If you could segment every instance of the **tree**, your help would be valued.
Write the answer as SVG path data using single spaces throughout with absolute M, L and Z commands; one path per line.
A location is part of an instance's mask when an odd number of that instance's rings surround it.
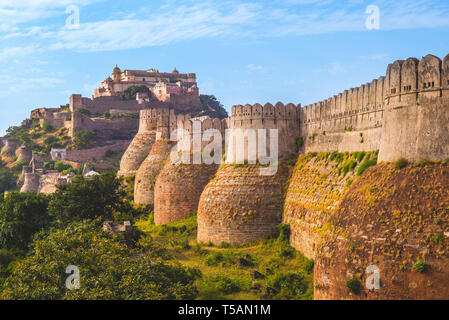
M 121 99 L 124 100 L 135 100 L 136 98 L 137 93 L 145 93 L 149 96 L 147 97 L 151 97 L 151 93 L 149 88 L 148 87 L 144 85 L 139 85 L 141 86 L 132 86 L 126 89 L 121 95 Z
M 84 149 L 91 148 L 93 145 L 93 140 L 94 140 L 96 136 L 96 131 L 83 130 L 76 133 L 75 132 L 74 144 L 76 149 Z
M 11 190 L 16 188 L 16 179 L 14 175 L 8 168 L 4 167 L 0 167 L 0 194 L 4 193 L 6 191 Z
M 69 225 L 65 230 L 53 230 L 45 239 L 35 241 L 33 254 L 17 263 L 14 268 L 10 277 L 6 279 L 3 291 L 0 295 L 0 299 L 130 299 L 146 299 L 151 300 L 174 299 L 194 299 L 197 295 L 197 291 L 193 283 L 197 274 L 195 271 L 167 261 L 161 254 L 164 250 L 152 241 L 139 243 L 137 248 L 131 249 L 100 230 L 98 224 L 84 222 Z M 65 283 L 69 275 L 65 272 L 68 265 L 78 266 L 80 276 L 79 289 L 75 290 L 68 290 Z
M 64 224 L 74 221 L 86 219 L 93 219 L 100 217 L 110 219 L 114 211 L 119 209 L 122 205 L 123 194 L 120 182 L 112 171 L 87 179 L 82 176 L 75 177 L 71 183 L 57 186 L 57 190 L 52 196 L 49 205 L 49 212 L 52 217 L 56 218 L 59 223 Z
M 18 249 L 25 250 L 32 240 L 34 234 L 44 228 L 49 226 L 51 220 L 47 212 L 48 201 L 48 196 L 43 194 L 29 193 L 21 193 L 16 191 L 10 193 L 0 204 L 0 247 L 8 249 Z

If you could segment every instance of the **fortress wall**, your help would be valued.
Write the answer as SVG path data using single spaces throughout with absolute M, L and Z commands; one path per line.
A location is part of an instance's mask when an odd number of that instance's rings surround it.
M 154 186 L 156 182 L 156 177 L 163 168 L 169 156 L 171 150 L 175 143 L 165 139 L 160 139 L 155 141 L 148 156 L 145 159 L 139 168 L 136 173 L 134 193 L 134 202 L 138 204 L 154 206 Z
M 98 147 L 89 149 L 77 150 L 67 150 L 65 160 L 70 161 L 78 162 L 82 162 L 95 159 L 101 159 L 105 156 L 108 151 L 120 152 L 126 150 L 130 143 L 129 141 L 122 141 L 115 144 L 110 145 L 102 147 Z
M 278 146 L 280 158 L 287 158 L 297 153 L 296 140 L 300 133 L 300 105 L 295 105 L 290 103 L 285 105 L 279 101 L 274 107 L 270 102 L 263 106 L 260 104 L 242 106 L 238 105 L 232 107 L 232 115 L 230 121 L 230 129 L 242 129 L 243 133 L 248 129 L 278 129 Z M 245 141 L 245 160 L 248 160 L 248 145 Z M 308 113 L 313 117 L 318 115 L 312 115 L 315 110 L 307 109 L 303 112 Z M 266 132 L 267 136 L 267 152 L 269 152 L 269 132 Z M 235 148 L 237 144 L 236 140 L 229 143 L 233 143 Z M 256 130 L 256 140 L 259 133 Z
M 154 220 L 156 225 L 165 224 L 183 219 L 197 212 L 201 194 L 206 186 L 210 181 L 218 169 L 218 165 L 194 164 L 172 164 L 169 160 L 158 176 L 156 182 L 154 192 Z
M 97 135 L 96 139 L 99 141 L 118 140 L 132 139 L 138 130 L 139 120 L 131 117 L 124 117 L 110 120 L 108 119 L 92 119 L 85 115 L 75 111 L 72 115 L 72 120 L 69 128 L 69 132 L 72 137 L 73 138 L 77 132 L 84 130 L 96 131 Z
M 448 207 L 449 167 L 434 164 L 421 168 L 410 166 L 396 170 L 392 164 L 381 163 L 370 168 L 352 184 L 330 216 L 325 228 L 321 229 L 322 243 L 316 246 L 314 274 L 314 297 L 317 301 L 321 299 L 341 300 L 352 299 L 359 300 L 449 299 L 449 260 L 446 253 L 449 245 L 448 239 L 444 234 L 449 224 L 448 217 Z M 375 265 L 379 271 L 380 289 L 368 290 L 365 285 L 372 272 L 367 271 L 367 267 Z M 360 293 L 356 294 L 350 293 L 345 284 L 350 277 L 360 281 Z M 425 261 L 428 270 L 421 273 L 413 269 L 416 261 Z M 436 237 L 440 240 L 432 241 Z
M 123 100 L 119 97 L 113 96 L 104 96 L 92 99 L 84 97 L 77 94 L 70 97 L 70 110 L 73 112 L 81 108 L 85 108 L 94 113 L 103 113 L 112 109 L 126 110 L 132 112 L 132 111 L 136 112 L 141 110 L 145 106 L 140 104 L 137 100 Z
M 24 183 L 20 191 L 23 192 L 35 192 L 35 193 L 39 192 L 40 184 L 40 174 L 30 173 L 25 173 L 24 176 Z
M 120 169 L 118 173 L 119 176 L 127 176 L 135 174 L 143 162 L 150 152 L 156 138 L 157 120 L 157 111 L 153 109 L 140 110 L 139 125 L 139 130 L 126 150 L 120 162 Z
M 237 167 L 227 164 L 221 166 L 214 178 L 206 187 L 201 195 L 198 211 L 198 242 L 211 242 L 216 245 L 226 242 L 232 244 L 239 244 L 246 243 L 266 237 L 276 232 L 277 226 L 282 220 L 282 207 L 285 188 L 285 184 L 289 176 L 289 168 L 281 162 L 276 176 L 260 176 L 258 165 L 248 165 Z
M 437 57 L 428 55 L 420 60 L 410 58 L 405 61 L 397 61 L 388 68 L 386 77 L 389 81 L 384 84 L 387 88 L 386 104 L 379 157 L 379 161 L 394 161 L 402 157 L 412 161 L 418 161 L 424 158 L 431 160 L 441 160 L 449 157 L 449 134 L 447 130 L 447 125 L 449 118 L 449 101 L 444 84 L 447 74 L 446 68 L 447 62 L 447 56 L 444 63 Z

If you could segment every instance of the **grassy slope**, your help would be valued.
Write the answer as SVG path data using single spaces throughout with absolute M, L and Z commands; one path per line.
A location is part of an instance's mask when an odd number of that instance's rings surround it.
M 217 247 L 206 245 L 198 244 L 196 240 L 196 215 L 184 220 L 164 226 L 154 226 L 150 217 L 143 218 L 136 223 L 136 227 L 166 247 L 173 259 L 186 266 L 197 268 L 201 271 L 202 275 L 196 282 L 199 292 L 199 299 L 262 299 L 266 298 L 273 299 L 313 299 L 313 271 L 311 271 L 311 262 L 294 250 L 284 241 L 276 239 L 266 239 L 247 246 L 237 247 L 228 247 L 224 245 Z M 266 294 L 273 286 L 279 289 L 279 285 L 274 282 L 279 276 L 291 272 L 298 274 L 304 287 L 303 291 L 293 294 L 287 290 L 278 290 L 277 294 Z M 243 267 L 236 264 L 241 256 L 253 261 L 254 267 Z M 266 276 L 264 280 L 253 280 L 252 273 L 255 269 Z M 173 227 L 179 228 L 185 225 L 188 229 L 184 232 L 171 230 Z M 228 278 L 223 281 L 217 281 L 217 275 L 222 278 Z

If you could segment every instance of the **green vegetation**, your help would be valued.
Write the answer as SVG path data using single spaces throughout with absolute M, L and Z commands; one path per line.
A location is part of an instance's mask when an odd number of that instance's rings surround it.
M 75 134 L 74 143 L 75 149 L 86 149 L 90 148 L 94 146 L 94 140 L 96 136 L 96 131 L 83 130 L 76 133 Z
M 420 273 L 424 273 L 428 270 L 428 266 L 429 267 L 427 263 L 423 261 L 418 261 L 413 264 L 413 268 L 416 272 Z
M 401 169 L 407 166 L 408 165 L 408 161 L 404 158 L 401 158 L 397 160 L 394 164 L 395 168 L 397 169 Z
M 377 156 L 373 157 L 375 158 L 366 158 L 364 162 L 361 164 L 357 170 L 356 174 L 357 176 L 361 176 L 365 171 L 368 168 L 377 164 Z
M 197 291 L 193 284 L 195 278 L 199 275 L 198 271 L 167 262 L 159 254 L 163 249 L 159 247 L 149 239 L 143 239 L 135 244 L 135 248 L 131 249 L 100 230 L 97 222 L 77 222 L 62 230 L 54 229 L 43 239 L 36 241 L 32 250 L 33 254 L 17 263 L 11 274 L 4 282 L 4 290 L 0 295 L 0 299 L 151 299 L 155 300 L 164 299 L 194 299 L 197 295 Z M 76 265 L 82 275 L 81 290 L 67 290 L 65 286 L 67 275 L 65 271 L 68 265 Z
M 207 95 L 201 94 L 200 96 L 201 108 L 200 112 L 196 115 L 194 116 L 198 116 L 207 115 L 208 113 L 212 113 L 211 115 L 220 119 L 228 118 L 228 114 L 226 110 L 222 104 L 217 99 L 214 95 Z
M 124 206 L 123 197 L 123 193 L 120 182 L 116 177 L 114 172 L 109 172 L 87 179 L 82 176 L 75 176 L 71 184 L 58 185 L 56 193 L 52 197 L 48 209 L 50 215 L 55 218 L 58 223 L 65 225 L 70 222 L 101 217 L 104 219 L 111 219 L 114 212 L 118 211 Z
M 210 244 L 197 243 L 196 238 L 197 225 L 195 216 L 164 226 L 155 226 L 151 214 L 136 221 L 136 226 L 149 237 L 167 249 L 167 254 L 177 260 L 184 266 L 201 270 L 202 276 L 196 279 L 195 283 L 199 291 L 198 299 L 313 299 L 313 260 L 307 259 L 290 247 L 288 242 L 289 236 L 289 225 L 280 225 L 278 235 L 243 246 L 225 245 L 214 246 Z
M 6 191 L 12 190 L 16 188 L 16 178 L 14 175 L 8 168 L 4 167 L 0 167 L 0 198 L 3 198 L 3 193 Z
M 79 113 L 80 113 L 89 117 L 93 116 L 92 115 L 92 112 L 89 110 L 85 108 L 80 108 L 75 111 Z
M 49 133 L 47 132 L 52 132 L 54 130 L 52 126 L 51 126 L 49 122 L 44 122 L 42 125 L 42 127 L 43 131 Z
M 358 279 L 354 278 L 350 278 L 345 282 L 345 286 L 348 291 L 354 294 L 358 294 L 360 293 L 361 285 L 360 281 Z
M 48 197 L 42 194 L 26 193 L 21 193 L 16 191 L 8 194 L 7 198 L 0 202 L 0 248 L 9 249 L 19 249 L 23 250 L 27 248 L 33 234 L 48 226 L 50 222 L 50 218 L 47 212 L 47 208 L 49 200 Z
M 142 85 L 138 86 L 132 86 L 128 88 L 122 93 L 121 94 L 121 99 L 124 100 L 136 100 L 136 97 L 137 93 L 145 93 L 149 96 L 147 97 L 151 97 L 151 93 L 150 89 L 146 86 L 145 85 Z

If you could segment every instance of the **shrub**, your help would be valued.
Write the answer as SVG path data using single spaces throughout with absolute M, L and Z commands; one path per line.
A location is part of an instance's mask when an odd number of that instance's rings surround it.
M 289 246 L 282 246 L 278 249 L 278 253 L 277 253 L 279 257 L 284 258 L 290 259 L 294 257 L 295 253 L 295 249 Z
M 222 253 L 220 252 L 215 252 L 215 253 L 208 255 L 205 260 L 205 264 L 208 266 L 216 266 L 224 261 L 224 257 Z
M 313 272 L 314 268 L 314 260 L 310 259 L 308 259 L 304 265 L 303 269 L 307 274 L 311 274 Z
M 197 298 L 197 291 L 194 285 L 195 278 L 199 275 L 198 271 L 165 261 L 158 255 L 161 251 L 156 244 L 146 242 L 137 248 L 132 249 L 99 230 L 99 223 L 80 222 L 67 226 L 65 230 L 54 229 L 45 238 L 36 241 L 31 255 L 17 263 L 12 270 L 12 275 L 6 279 L 3 290 L 0 294 L 0 299 L 73 300 L 94 300 L 98 299 L 111 300 L 189 300 Z M 81 271 L 81 290 L 67 290 L 64 284 L 68 276 L 65 272 L 67 265 L 77 265 Z
M 308 287 L 306 282 L 304 276 L 299 273 L 290 272 L 288 273 L 282 273 L 277 275 L 269 281 L 269 285 L 277 291 L 277 294 L 273 295 L 278 299 L 288 299 L 286 300 L 295 299 L 301 299 L 306 292 Z
M 3 167 L 1 168 L 0 169 L 0 194 L 6 191 L 16 188 L 16 179 L 14 175 L 8 168 L 4 167 Z
M 89 117 L 93 116 L 92 115 L 91 111 L 85 108 L 80 108 L 75 111 L 79 113 L 80 113 Z
M 116 176 L 114 172 L 107 172 L 100 175 L 87 179 L 81 176 L 75 177 L 70 184 L 57 185 L 57 190 L 52 196 L 49 205 L 49 213 L 64 225 L 68 222 L 87 219 L 94 219 L 98 217 L 111 218 L 114 211 L 119 211 L 123 206 L 122 198 L 124 194 L 121 188 L 120 180 Z
M 421 273 L 425 273 L 428 269 L 428 264 L 426 262 L 422 261 L 416 261 L 418 262 L 414 263 L 413 268 L 416 272 Z
M 137 93 L 145 93 L 149 96 L 147 97 L 151 97 L 151 93 L 149 88 L 148 87 L 144 85 L 139 85 L 141 86 L 132 86 L 126 89 L 121 95 L 121 99 L 124 100 L 135 100 L 136 98 Z
M 417 167 L 425 167 L 432 164 L 432 162 L 427 159 L 422 159 L 422 160 L 415 163 L 414 166 Z
M 437 234 L 439 235 L 433 236 L 431 238 L 433 243 L 437 244 L 441 243 L 442 239 L 443 241 L 443 235 L 441 234 Z
M 240 286 L 237 280 L 229 277 L 222 273 L 217 273 L 209 278 L 209 284 L 215 287 L 220 293 L 225 294 L 229 294 L 233 293 L 238 292 L 241 290 Z
M 45 122 L 42 124 L 42 128 L 45 132 L 49 132 L 53 131 L 53 127 L 51 126 L 49 122 Z
M 303 146 L 304 142 L 303 137 L 298 137 L 296 140 L 296 142 L 298 149 L 301 149 Z
M 366 154 L 365 152 L 361 151 L 362 152 L 357 152 L 355 155 L 355 157 L 357 161 L 357 162 L 361 162 L 364 158 Z
M 51 221 L 50 217 L 47 212 L 47 207 L 50 199 L 44 194 L 29 193 L 11 192 L 0 204 L 0 247 L 8 249 L 19 249 L 23 250 L 27 248 L 35 233 L 48 226 Z
M 397 160 L 394 165 L 396 169 L 401 169 L 407 166 L 408 162 L 405 158 L 401 158 Z
M 351 279 L 346 280 L 345 285 L 348 291 L 354 294 L 360 294 L 361 284 L 359 280 L 354 278 L 349 278 Z
M 83 130 L 78 132 L 75 135 L 74 141 L 74 145 L 76 149 L 85 149 L 89 148 L 93 146 L 93 140 L 94 140 L 96 136 L 96 131 Z
M 53 167 L 55 171 L 61 172 L 68 169 L 73 169 L 71 165 L 63 162 L 64 161 L 59 161 L 55 162 Z
M 286 224 L 279 224 L 278 226 L 279 234 L 278 239 L 282 241 L 288 242 L 290 237 L 290 225 Z
M 353 171 L 357 165 L 357 161 L 353 160 L 346 160 L 343 164 L 341 171 L 343 174 L 343 176 L 346 176 L 349 171 Z
M 372 158 L 374 159 L 368 159 L 363 162 L 359 167 L 356 174 L 357 176 L 361 176 L 365 171 L 365 170 L 371 166 L 373 166 L 377 164 L 377 158 Z

